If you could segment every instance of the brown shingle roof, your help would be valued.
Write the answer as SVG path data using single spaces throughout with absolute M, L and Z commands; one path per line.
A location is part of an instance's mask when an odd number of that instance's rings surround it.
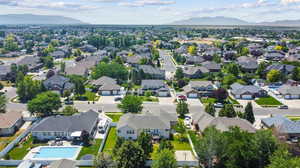
M 0 128 L 9 128 L 13 126 L 22 116 L 22 113 L 20 112 L 14 111 L 10 111 L 5 113 L 0 113 Z

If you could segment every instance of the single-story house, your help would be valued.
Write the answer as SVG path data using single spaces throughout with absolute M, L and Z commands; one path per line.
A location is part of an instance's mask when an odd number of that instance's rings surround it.
M 281 86 L 280 86 L 277 90 L 281 96 L 285 99 L 300 99 L 300 88 L 299 86 L 283 85 Z
M 60 159 L 62 160 L 57 160 L 52 162 L 48 167 L 49 168 L 78 168 L 76 165 L 76 161 L 65 159 Z
M 184 77 L 194 79 L 200 78 L 204 75 L 203 74 L 210 72 L 209 71 L 208 69 L 204 67 L 194 66 L 185 66 L 183 69 L 183 71 Z
M 117 135 L 126 139 L 129 139 L 136 140 L 140 134 L 140 133 L 144 132 L 148 133 L 154 137 L 156 137 L 164 139 L 168 139 L 170 138 L 171 130 L 171 125 L 177 121 L 173 121 L 176 117 L 174 118 L 172 114 L 158 114 L 160 115 L 149 113 L 151 112 L 147 112 L 143 114 L 134 114 L 128 113 L 122 116 L 119 121 L 117 125 Z M 176 115 L 177 117 L 176 113 L 174 113 L 174 117 Z M 166 113 L 168 112 L 164 112 L 162 113 Z
M 122 94 L 121 93 L 122 88 L 121 86 L 117 84 L 108 83 L 103 85 L 99 88 L 99 94 L 103 96 L 118 95 Z
M 195 130 L 202 132 L 203 132 L 206 128 L 214 126 L 217 129 L 223 132 L 226 131 L 227 131 L 232 127 L 238 127 L 242 130 L 246 131 L 250 133 L 254 133 L 257 131 L 256 130 L 252 125 L 251 123 L 250 123 L 246 120 L 240 118 L 236 118 L 218 117 L 214 117 L 205 112 L 198 112 L 200 113 L 196 113 L 192 114 L 192 124 Z
M 292 73 L 295 67 L 296 66 L 290 65 L 280 64 L 276 63 L 276 64 L 269 65 L 265 70 L 264 72 L 266 73 L 272 70 L 277 70 L 281 72 L 283 74 L 287 74 L 285 75 Z
M 8 76 L 11 71 L 11 70 L 10 66 L 6 65 L 0 65 L 0 80 L 7 80 Z
M 154 66 L 148 65 L 141 65 L 137 68 L 140 70 L 144 73 L 145 76 L 142 78 L 147 79 L 160 79 L 164 80 L 165 78 L 165 71 L 161 69 L 153 67 Z
M 196 64 L 200 64 L 204 62 L 206 60 L 201 56 L 194 56 L 188 55 L 186 58 L 186 64 L 192 64 L 192 65 Z
M 238 83 L 235 83 L 230 86 L 231 88 L 231 94 L 237 99 L 244 99 L 249 100 L 253 99 L 257 97 L 262 97 L 267 96 L 267 91 L 264 90 L 257 86 L 253 85 L 242 85 Z
M 92 84 L 94 86 L 99 88 L 100 87 L 106 84 L 117 84 L 117 83 L 116 79 L 110 78 L 112 77 L 103 76 L 98 79 L 94 80 L 93 80 L 89 83 Z
M 89 111 L 78 114 L 77 114 L 70 116 L 52 116 L 45 118 L 41 121 L 35 126 L 33 128 L 31 132 L 33 137 L 34 137 L 40 140 L 52 140 L 58 138 L 64 138 L 70 140 L 72 140 L 79 137 L 73 137 L 74 133 L 80 133 L 83 131 L 87 131 L 91 137 L 93 137 L 97 129 L 97 125 L 99 120 L 98 116 L 100 114 L 92 110 Z
M 237 60 L 238 63 L 242 70 L 248 72 L 255 72 L 258 67 L 258 64 L 256 59 L 255 58 L 244 56 L 240 56 L 242 57 L 238 57 Z
M 194 98 L 205 97 L 209 97 L 213 95 L 213 92 L 215 88 L 212 82 L 210 81 L 190 81 L 188 85 L 183 88 L 185 93 L 188 98 Z
M 209 61 L 205 61 L 207 62 L 203 62 L 201 65 L 207 69 L 210 71 L 208 72 L 220 72 L 221 70 L 221 64 L 219 64 L 215 62 Z
M 295 137 L 300 138 L 300 122 L 298 121 L 293 121 L 283 116 L 279 115 L 277 116 L 272 117 L 268 118 L 265 118 L 261 120 L 262 128 L 274 128 L 281 134 L 287 138 L 293 138 Z
M 35 56 L 26 56 L 16 63 L 18 66 L 22 65 L 26 65 L 28 67 L 29 71 L 34 72 L 36 72 L 43 67 L 43 63 L 41 61 L 39 57 Z
M 55 52 L 50 53 L 50 57 L 51 56 L 56 59 L 61 58 L 65 58 L 66 54 L 65 52 L 61 50 L 56 50 L 58 51 L 53 51 Z
M 70 82 L 70 79 L 60 75 L 55 75 L 51 77 L 43 82 L 43 84 L 47 90 L 50 90 L 59 92 L 61 94 L 68 90 L 69 91 L 73 90 L 75 86 L 74 84 Z
M 266 53 L 265 54 L 264 56 L 266 60 L 279 61 L 283 59 L 284 59 L 285 55 L 283 52 L 277 51 L 270 51 Z
M 165 84 L 163 80 L 142 80 L 140 92 L 140 94 L 144 94 L 147 91 L 151 91 L 153 95 L 156 95 L 160 97 L 166 97 L 170 96 L 170 92 L 169 87 Z
M 87 44 L 79 48 L 84 52 L 86 52 L 93 53 L 97 51 L 97 48 L 91 45 Z
M 17 111 L 9 111 L 5 113 L 0 113 L 0 136 L 7 136 L 12 135 L 23 125 L 24 121 L 22 115 L 22 113 Z

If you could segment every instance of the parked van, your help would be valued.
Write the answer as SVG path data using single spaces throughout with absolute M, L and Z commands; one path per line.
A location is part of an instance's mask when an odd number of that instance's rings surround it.
M 101 119 L 103 120 L 100 120 L 98 127 L 98 132 L 102 134 L 105 133 L 106 130 L 109 124 L 109 120 L 105 118 Z

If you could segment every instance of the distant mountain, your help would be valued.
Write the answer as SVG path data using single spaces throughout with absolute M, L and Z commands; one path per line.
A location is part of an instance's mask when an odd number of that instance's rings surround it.
M 6 15 L 0 15 L 0 23 L 1 25 L 14 24 L 18 24 L 18 25 L 22 24 L 26 25 L 31 24 L 35 25 L 38 24 L 65 24 L 69 25 L 80 24 L 87 24 L 79 20 L 67 17 L 61 16 L 40 15 L 26 14 L 8 14 Z
M 279 21 L 269 22 L 264 22 L 258 23 L 258 25 L 262 25 L 273 26 L 286 26 L 295 27 L 299 27 L 300 25 L 300 20 L 277 20 Z
M 192 18 L 185 20 L 176 21 L 172 23 L 169 24 L 171 25 L 248 25 L 251 23 L 242 20 L 240 19 L 227 17 L 219 16 L 217 17 L 204 17 Z

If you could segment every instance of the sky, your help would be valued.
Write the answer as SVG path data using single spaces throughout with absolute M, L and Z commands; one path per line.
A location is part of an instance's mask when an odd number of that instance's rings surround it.
M 0 0 L 0 14 L 26 14 L 53 15 L 57 15 L 75 18 L 87 23 L 96 24 L 166 24 L 175 21 L 197 17 L 208 17 L 221 16 L 239 18 L 251 22 L 256 22 L 282 20 L 290 19 L 288 20 L 300 19 L 300 0 Z

